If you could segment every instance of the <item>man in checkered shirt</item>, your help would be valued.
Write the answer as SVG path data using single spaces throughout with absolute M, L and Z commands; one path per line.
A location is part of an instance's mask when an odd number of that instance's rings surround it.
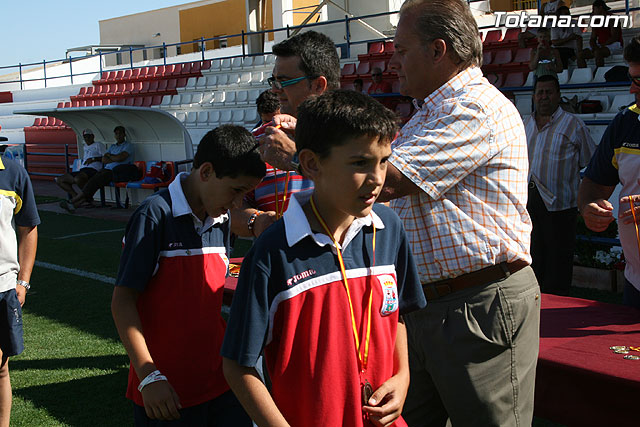
M 531 425 L 533 413 L 534 383 L 539 341 L 540 291 L 531 267 L 530 244 L 531 222 L 526 209 L 528 161 L 527 144 L 523 124 L 516 108 L 481 73 L 482 47 L 476 23 L 466 3 L 460 0 L 408 0 L 402 7 L 394 42 L 396 50 L 388 65 L 399 75 L 400 92 L 424 103 L 400 132 L 394 144 L 384 190 L 379 200 L 393 200 L 391 205 L 402 219 L 408 235 L 428 303 L 425 308 L 406 316 L 409 343 L 411 382 L 403 414 L 409 425 L 444 426 L 448 417 L 454 425 L 502 426 Z

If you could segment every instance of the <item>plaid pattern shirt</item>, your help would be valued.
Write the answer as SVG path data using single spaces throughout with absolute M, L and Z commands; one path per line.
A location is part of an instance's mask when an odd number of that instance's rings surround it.
M 535 115 L 531 115 L 525 122 L 525 129 L 527 137 L 530 167 L 530 178 L 536 185 L 548 211 L 559 211 L 577 207 L 577 196 L 580 179 L 580 169 L 586 166 L 594 153 L 596 146 L 586 126 L 582 120 L 558 107 L 551 117 L 549 122 L 539 129 L 536 122 Z
M 530 250 L 531 221 L 526 210 L 528 161 L 525 131 L 521 118 L 514 105 L 483 77 L 479 68 L 471 67 L 461 72 L 427 97 L 422 107 L 402 129 L 393 144 L 393 153 L 389 161 L 422 190 L 419 194 L 406 196 L 392 201 L 391 205 L 402 219 L 410 240 L 422 283 L 455 277 L 503 262 L 511 262 L 521 259 L 531 263 Z

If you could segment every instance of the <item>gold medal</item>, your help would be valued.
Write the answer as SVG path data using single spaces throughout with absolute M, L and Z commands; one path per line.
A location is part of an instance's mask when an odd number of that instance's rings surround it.
M 623 356 L 624 359 L 629 360 L 640 360 L 640 356 L 634 355 L 628 354 L 630 355 L 627 355 Z
M 611 346 L 610 349 L 611 350 L 615 351 L 613 352 L 620 350 L 628 351 L 629 349 L 629 347 L 620 345 L 621 346 Z
M 366 379 L 363 385 L 362 383 L 361 389 L 362 393 L 362 401 L 363 405 L 368 405 L 368 402 L 371 397 L 373 393 L 373 388 L 370 383 Z
M 617 349 L 619 350 L 614 350 L 614 353 L 619 354 L 628 354 L 629 352 L 629 350 L 623 349 Z

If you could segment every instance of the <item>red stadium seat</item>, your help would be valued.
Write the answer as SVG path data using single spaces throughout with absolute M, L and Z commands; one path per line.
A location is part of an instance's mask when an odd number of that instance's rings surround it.
M 370 74 L 370 65 L 368 61 L 366 62 L 359 62 L 357 67 L 356 72 L 359 76 L 364 76 Z
M 502 30 L 498 29 L 496 30 L 492 30 L 487 32 L 484 42 L 485 45 L 502 41 Z
M 145 97 L 135 97 L 134 99 L 133 106 L 142 106 L 143 102 L 143 101 Z
M 151 105 L 160 105 L 162 101 L 163 95 L 154 95 L 152 98 Z
M 137 99 L 138 98 L 130 97 L 125 99 L 125 106 L 133 106 L 134 104 L 135 99 Z
M 514 63 L 527 64 L 530 62 L 530 57 L 532 49 L 533 48 L 522 48 L 517 50 L 513 60 Z
M 176 89 L 177 85 L 178 79 L 174 78 L 170 79 L 168 79 L 164 88 L 164 90 L 168 91 L 172 91 Z
M 185 87 L 188 81 L 188 78 L 186 77 L 181 77 L 177 79 L 176 87 L 180 88 L 181 87 Z
M 157 80 L 153 80 L 148 82 L 149 84 L 147 87 L 147 91 L 150 92 L 156 92 L 157 90 L 159 81 Z M 145 91 L 141 91 L 141 93 L 147 92 Z
M 516 42 L 517 44 L 518 38 L 518 34 L 522 32 L 520 28 L 511 28 L 506 30 L 506 32 L 503 39 L 502 40 L 503 43 L 508 42 Z
M 350 76 L 355 74 L 356 68 L 354 63 L 348 63 L 343 66 L 341 70 L 341 76 Z
M 156 91 L 163 92 L 165 91 L 167 87 L 168 79 L 163 79 L 158 81 L 158 85 L 157 86 Z M 172 80 L 176 80 L 174 79 L 169 79 Z
M 144 99 L 143 100 L 142 105 L 144 107 L 149 107 L 152 105 L 153 97 L 151 96 L 146 96 L 142 98 Z
M 211 66 L 211 60 L 206 60 L 204 61 L 203 62 L 201 68 L 203 70 L 209 69 Z
M 368 53 L 371 54 L 379 54 L 384 52 L 384 42 L 373 42 L 369 44 Z
M 504 87 L 520 87 L 524 85 L 525 79 L 526 78 L 524 73 L 520 72 L 513 72 L 515 73 L 511 73 L 507 74 L 503 84 Z
M 497 51 L 493 60 L 492 64 L 497 65 L 506 64 L 512 62 L 512 53 L 511 49 L 502 49 L 504 50 L 499 50 Z

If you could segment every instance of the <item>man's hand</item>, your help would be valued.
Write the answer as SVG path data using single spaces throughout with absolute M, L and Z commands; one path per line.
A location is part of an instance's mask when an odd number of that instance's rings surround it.
M 107 164 L 113 162 L 112 158 L 111 160 L 111 155 L 109 153 L 105 153 L 102 158 L 102 162 L 103 164 Z
M 393 376 L 379 387 L 373 394 L 368 401 L 369 405 L 363 406 L 363 410 L 369 414 L 369 418 L 372 423 L 377 426 L 387 426 L 393 423 L 401 414 L 406 397 L 409 384 L 409 379 L 408 375 L 400 375 L 398 374 Z
M 21 307 L 24 305 L 26 298 L 27 291 L 25 287 L 20 285 L 16 285 L 16 291 L 17 297 L 20 303 Z
M 629 195 L 631 196 L 626 196 L 620 199 L 620 204 L 619 219 L 625 224 L 632 224 L 634 221 L 634 216 L 631 211 L 631 207 L 630 198 L 633 205 L 635 216 L 636 223 L 640 224 L 640 195 Z M 629 207 L 629 209 L 622 210 L 622 206 Z M 640 184 L 640 179 L 638 179 L 638 183 Z
M 276 212 L 272 211 L 265 211 L 256 217 L 254 224 L 253 231 L 255 238 L 259 236 L 272 224 L 276 221 Z
M 265 135 L 259 139 L 261 156 L 264 161 L 277 168 L 283 170 L 293 170 L 291 163 L 292 158 L 296 151 L 295 143 L 290 136 L 294 135 L 297 120 L 291 116 L 282 114 L 274 116 L 274 124 L 277 126 L 270 126 L 265 129 Z
M 147 416 L 152 419 L 165 420 L 175 420 L 181 418 L 178 409 L 181 409 L 178 395 L 168 381 L 156 381 L 156 382 L 146 385 L 141 392 Z
M 586 204 L 581 211 L 581 214 L 585 222 L 585 225 L 591 230 L 597 232 L 601 232 L 607 229 L 608 225 L 614 220 L 613 215 L 613 207 L 609 201 L 605 199 L 599 199 L 591 203 Z

